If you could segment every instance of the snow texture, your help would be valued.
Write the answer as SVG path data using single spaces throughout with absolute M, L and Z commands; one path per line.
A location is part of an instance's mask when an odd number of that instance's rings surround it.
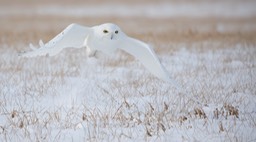
M 256 76 L 255 61 L 255 47 L 243 47 L 243 45 L 239 45 L 227 49 L 211 50 L 203 52 L 182 47 L 171 56 L 165 55 L 161 57 L 162 62 L 166 64 L 168 70 L 176 79 L 182 83 L 187 94 L 180 93 L 173 87 L 153 77 L 141 66 L 134 61 L 125 66 L 108 66 L 109 59 L 84 59 L 85 52 L 75 52 L 73 56 L 65 52 L 60 54 L 68 55 L 68 59 L 61 56 L 48 58 L 42 57 L 31 60 L 18 58 L 15 53 L 6 47 L 2 47 L 1 58 L 0 111 L 1 109 L 0 122 L 1 132 L 0 139 L 10 141 L 17 141 L 21 139 L 28 141 L 32 140 L 47 141 L 72 141 L 103 140 L 110 141 L 114 140 L 137 141 L 225 141 L 229 140 L 248 141 L 255 141 L 255 123 L 256 113 L 255 80 Z M 122 60 L 121 56 L 110 60 Z

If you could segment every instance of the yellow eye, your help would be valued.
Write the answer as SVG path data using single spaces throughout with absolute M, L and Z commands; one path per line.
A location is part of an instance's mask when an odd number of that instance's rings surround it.
M 118 31 L 116 29 L 115 34 L 118 34 Z
M 108 33 L 108 31 L 107 30 L 103 30 L 103 33 Z

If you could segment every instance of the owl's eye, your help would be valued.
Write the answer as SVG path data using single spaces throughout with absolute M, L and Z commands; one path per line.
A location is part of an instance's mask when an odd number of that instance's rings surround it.
M 108 33 L 108 31 L 107 30 L 103 30 L 103 33 Z
M 117 31 L 116 29 L 115 34 L 118 34 L 118 30 Z

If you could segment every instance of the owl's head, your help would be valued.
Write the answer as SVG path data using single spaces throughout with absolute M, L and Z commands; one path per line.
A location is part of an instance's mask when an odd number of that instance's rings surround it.
M 101 25 L 100 25 L 96 27 L 95 28 L 95 32 L 97 33 L 95 33 L 99 38 L 113 40 L 117 40 L 121 38 L 124 34 L 118 26 L 114 24 L 110 23 L 106 23 Z

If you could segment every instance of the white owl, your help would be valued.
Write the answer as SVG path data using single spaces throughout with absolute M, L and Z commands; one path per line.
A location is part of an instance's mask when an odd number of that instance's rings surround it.
M 158 59 L 154 51 L 150 47 L 150 46 L 143 42 L 128 36 L 116 25 L 111 23 L 106 23 L 101 25 L 91 27 L 87 27 L 76 24 L 71 24 L 55 37 L 47 43 L 45 45 L 40 39 L 39 44 L 40 48 L 35 48 L 31 43 L 30 46 L 33 51 L 25 52 L 19 54 L 23 57 L 47 56 L 53 56 L 57 54 L 62 50 L 69 47 L 79 48 L 86 47 L 87 54 L 90 58 L 90 56 L 94 56 L 97 51 L 100 51 L 107 54 L 110 54 L 114 52 L 118 49 L 124 50 L 126 52 L 132 55 L 137 59 L 154 75 L 162 80 L 176 84 L 169 76 L 167 72 Z

